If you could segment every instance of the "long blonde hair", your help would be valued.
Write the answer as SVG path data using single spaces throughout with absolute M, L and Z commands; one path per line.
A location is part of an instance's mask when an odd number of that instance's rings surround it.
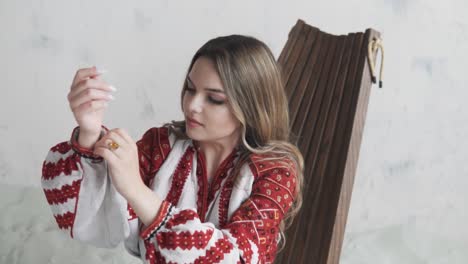
M 240 169 L 249 159 L 251 153 L 266 154 L 264 160 L 275 160 L 282 161 L 286 159 L 291 160 L 295 168 L 291 168 L 296 172 L 296 196 L 293 204 L 283 219 L 280 225 L 280 230 L 282 245 L 280 251 L 284 246 L 285 240 L 284 233 L 285 229 L 290 226 L 294 217 L 298 212 L 302 204 L 303 166 L 303 157 L 297 147 L 291 143 L 288 104 L 284 88 L 281 72 L 271 51 L 264 43 L 252 37 L 239 35 L 231 35 L 211 39 L 198 50 L 193 57 L 187 72 L 187 76 L 197 59 L 202 56 L 209 59 L 214 63 L 223 85 L 229 104 L 234 115 L 241 122 L 241 132 L 242 144 L 240 148 L 240 157 L 233 171 L 234 177 L 238 175 Z M 181 138 L 187 138 L 184 121 L 175 121 L 164 125 L 172 128 L 176 135 Z M 186 79 L 181 94 L 181 105 L 187 86 Z

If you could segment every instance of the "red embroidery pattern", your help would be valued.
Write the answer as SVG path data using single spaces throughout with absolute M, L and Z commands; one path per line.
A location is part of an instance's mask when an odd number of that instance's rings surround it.
M 229 170 L 233 167 L 234 163 L 233 162 L 237 154 L 234 150 L 220 165 L 216 172 L 210 189 L 209 188 L 208 199 L 207 204 L 211 204 L 214 198 L 215 193 L 220 189 L 222 181 L 225 179 L 228 174 Z
M 80 156 L 76 154 L 74 154 L 64 159 L 66 160 L 60 159 L 59 161 L 55 162 L 48 162 L 44 161 L 42 169 L 42 178 L 45 180 L 50 180 L 58 176 L 63 173 L 66 175 L 70 175 L 73 171 L 79 170 L 77 165 L 79 160 L 80 160 Z
M 202 152 L 198 152 L 197 159 L 197 167 L 196 171 L 198 187 L 197 198 L 197 211 L 200 218 L 203 223 L 205 221 L 205 217 L 207 206 L 211 204 L 217 191 L 219 190 L 223 181 L 228 175 L 229 170 L 234 166 L 233 160 L 234 161 L 238 154 L 235 148 L 221 164 L 215 173 L 211 186 L 208 186 L 207 180 L 208 176 L 205 167 L 205 160 Z
M 144 181 L 147 186 L 151 186 L 154 177 L 171 150 L 170 145 L 168 128 L 162 127 L 160 128 L 154 127 L 145 132 L 142 138 L 136 143 L 138 148 L 140 165 L 140 173 Z
M 68 152 L 72 149 L 70 143 L 68 142 L 62 142 L 51 148 L 51 151 L 54 152 L 59 152 L 61 154 L 66 154 Z
M 251 161 L 250 166 L 252 170 L 252 172 L 256 175 L 260 175 L 264 174 L 262 173 L 271 169 L 278 169 L 282 168 L 287 170 L 291 170 L 294 166 L 292 161 L 290 160 L 283 159 L 279 160 L 278 159 L 274 160 L 264 160 L 271 157 L 269 157 L 264 155 L 256 154 L 252 154 L 250 157 Z
M 233 246 L 226 237 L 225 235 L 224 237 L 216 241 L 215 245 L 210 248 L 206 251 L 204 256 L 201 256 L 194 261 L 194 263 L 198 264 L 207 263 L 220 263 L 224 258 L 224 254 L 228 254 L 233 248 Z
M 150 179 L 149 172 L 151 170 L 151 166 L 149 161 L 150 159 L 150 157 L 149 159 L 143 151 L 142 153 L 139 149 L 138 154 L 139 154 L 139 158 L 140 176 L 147 187 L 149 184 Z
M 166 200 L 173 204 L 173 205 L 177 205 L 184 185 L 187 178 L 191 170 L 192 166 L 192 160 L 194 151 L 193 148 L 189 147 L 184 154 L 178 164 L 173 176 L 171 187 L 167 195 Z
M 155 251 L 156 253 L 157 264 L 167 264 L 166 259 L 165 260 L 164 256 L 161 255 L 160 251 L 156 249 Z M 168 263 L 171 264 L 176 264 L 178 263 L 170 262 Z
M 257 245 L 260 260 L 266 262 L 273 262 L 276 254 L 277 246 L 277 237 L 279 230 L 279 225 L 285 212 L 287 212 L 292 204 L 294 198 L 292 194 L 295 193 L 295 175 L 290 162 L 280 162 L 272 161 L 264 162 L 254 158 L 250 166 L 255 178 L 251 196 L 234 214 L 231 221 L 227 226 L 231 233 L 237 240 L 237 246 L 242 251 L 242 255 L 246 263 L 250 263 L 252 256 L 252 252 L 249 241 Z
M 260 196 L 270 200 L 281 210 L 282 214 L 285 214 L 292 204 L 294 198 L 292 194 L 295 189 L 295 182 L 293 185 L 293 181 L 290 181 L 286 175 L 286 172 L 281 169 L 275 169 L 274 172 L 265 173 L 258 180 L 254 186 L 253 192 L 255 196 Z M 289 185 L 289 188 L 284 187 Z
M 149 264 L 153 264 L 160 263 L 159 260 L 157 263 L 156 261 L 155 250 L 156 252 L 154 244 L 148 240 L 145 240 L 144 243 L 146 252 L 145 257 Z M 165 263 L 165 260 L 164 262 L 161 263 Z
M 67 213 L 60 215 L 56 215 L 54 216 L 57 223 L 60 229 L 67 229 L 72 227 L 74 221 L 75 215 L 75 214 L 71 212 L 67 212 Z
M 253 251 L 251 247 L 251 243 L 254 243 L 258 248 L 257 252 L 259 255 L 259 259 L 263 260 L 264 256 L 268 254 L 272 254 L 275 255 L 275 252 L 267 252 L 265 245 L 266 240 L 263 236 L 264 235 L 262 231 L 258 229 L 264 224 L 260 221 L 256 223 L 252 221 L 247 221 L 243 223 L 237 223 L 233 225 L 230 229 L 232 235 L 237 238 L 236 243 L 237 247 L 242 251 L 242 256 L 246 263 L 251 263 L 253 254 Z M 263 237 L 258 236 L 259 232 Z
M 79 190 L 80 188 L 81 180 L 76 180 L 70 185 L 65 185 L 60 188 L 61 189 L 56 189 L 44 190 L 45 195 L 47 200 L 50 205 L 55 204 L 61 204 L 65 203 L 68 199 L 70 199 L 78 197 Z
M 182 211 L 176 214 L 168 220 L 168 221 L 165 226 L 166 228 L 170 229 L 178 225 L 184 224 L 188 221 L 189 221 L 199 217 L 198 216 L 193 210 L 182 210 Z
M 236 241 L 237 248 L 242 251 L 242 255 L 244 260 L 245 260 L 245 263 L 251 263 L 253 252 L 251 249 L 251 246 L 247 238 L 243 233 L 246 232 L 243 227 L 239 224 L 235 224 L 235 226 L 231 227 L 230 232 L 237 240 Z
M 163 127 L 159 129 L 158 130 L 159 134 L 158 135 L 158 146 L 160 146 L 161 151 L 160 151 L 163 160 L 166 158 L 170 151 L 169 131 L 170 130 L 166 127 Z
M 246 217 L 246 220 L 242 221 L 239 216 L 235 216 L 237 222 L 234 222 L 229 226 L 230 232 L 233 236 L 237 238 L 237 242 L 238 248 L 242 250 L 244 254 L 244 257 L 247 263 L 249 263 L 251 259 L 253 253 L 250 244 L 248 240 L 254 243 L 259 247 L 259 252 L 262 249 L 259 243 L 260 239 L 258 235 L 257 225 L 260 226 L 263 224 L 261 221 L 253 222 L 255 221 L 249 221 Z
M 172 231 L 166 232 L 160 232 L 156 235 L 159 246 L 162 248 L 173 250 L 180 248 L 183 250 L 189 250 L 193 248 L 200 249 L 206 247 L 213 234 L 213 229 L 209 229 L 205 232 L 201 231 L 197 231 L 193 232 L 193 234 L 189 231 L 185 231 L 177 233 Z
M 174 262 L 167 262 L 165 258 L 162 255 L 159 250 L 157 250 L 154 244 L 150 240 L 146 240 L 144 243 L 146 252 L 145 256 L 147 261 L 151 264 L 178 264 Z
M 230 199 L 235 180 L 232 176 L 225 184 L 222 189 L 220 197 L 219 208 L 219 216 L 218 214 L 219 224 L 220 228 L 225 228 L 223 227 L 227 224 L 228 218 L 228 211 Z
M 197 165 L 196 172 L 198 188 L 197 197 L 197 212 L 201 219 L 202 218 L 204 214 L 203 210 L 204 200 L 204 195 L 207 191 L 207 184 L 205 184 L 205 180 L 203 171 L 202 167 L 203 165 L 203 161 L 200 155 L 198 155 L 197 160 Z

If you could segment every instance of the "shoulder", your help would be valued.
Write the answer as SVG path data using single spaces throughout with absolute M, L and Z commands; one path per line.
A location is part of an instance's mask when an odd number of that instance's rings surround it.
M 140 151 L 146 154 L 150 155 L 155 152 L 158 152 L 165 157 L 170 151 L 173 145 L 175 140 L 175 136 L 168 127 L 153 127 L 146 130 L 142 137 L 136 143 Z
M 259 184 L 266 181 L 286 187 L 291 193 L 295 193 L 295 189 L 297 181 L 297 174 L 295 164 L 290 158 L 284 157 L 275 157 L 270 155 L 262 154 L 251 154 L 249 166 L 251 171 L 255 178 L 254 183 Z
M 250 160 L 249 165 L 251 170 L 253 174 L 256 178 L 264 176 L 269 173 L 274 172 L 278 172 L 280 171 L 289 175 L 295 174 L 295 167 L 294 163 L 290 158 L 284 157 L 275 157 L 271 155 L 265 154 L 250 154 Z
M 176 137 L 174 133 L 172 133 L 170 128 L 166 127 L 152 127 L 148 129 L 143 135 L 136 143 L 138 150 L 140 167 L 145 175 L 154 175 L 155 172 L 158 171 L 161 166 L 168 156 L 171 151 L 175 141 L 176 141 Z

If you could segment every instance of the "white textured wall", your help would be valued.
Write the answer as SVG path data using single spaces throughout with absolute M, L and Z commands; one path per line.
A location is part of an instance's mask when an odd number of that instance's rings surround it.
M 110 70 L 105 79 L 118 88 L 115 101 L 111 103 L 105 121 L 107 127 L 124 127 L 136 140 L 149 127 L 182 117 L 179 111 L 179 92 L 188 63 L 195 50 L 211 37 L 235 33 L 252 35 L 266 42 L 278 56 L 287 39 L 287 34 L 298 18 L 331 33 L 340 34 L 372 27 L 382 32 L 386 51 L 384 89 L 373 87 L 342 255 L 342 264 L 363 263 L 468 263 L 468 212 L 466 208 L 468 201 L 468 139 L 468 109 L 463 105 L 468 99 L 466 69 L 468 65 L 468 2 L 462 0 L 436 1 L 409 0 L 287 1 L 140 1 L 133 4 L 128 1 L 0 1 L 0 263 L 139 263 L 120 247 L 115 250 L 95 249 L 64 237 L 58 231 L 39 185 L 42 163 L 49 148 L 57 143 L 68 139 L 75 124 L 66 97 L 74 72 L 81 67 L 97 65 Z

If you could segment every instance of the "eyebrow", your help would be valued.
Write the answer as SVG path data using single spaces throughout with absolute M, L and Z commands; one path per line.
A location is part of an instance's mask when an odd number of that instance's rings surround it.
M 220 93 L 224 94 L 224 91 L 220 89 L 212 88 L 206 88 L 204 89 L 212 92 Z M 196 87 L 193 83 L 193 82 L 189 76 L 187 76 L 187 79 L 191 84 L 192 85 L 196 88 Z

